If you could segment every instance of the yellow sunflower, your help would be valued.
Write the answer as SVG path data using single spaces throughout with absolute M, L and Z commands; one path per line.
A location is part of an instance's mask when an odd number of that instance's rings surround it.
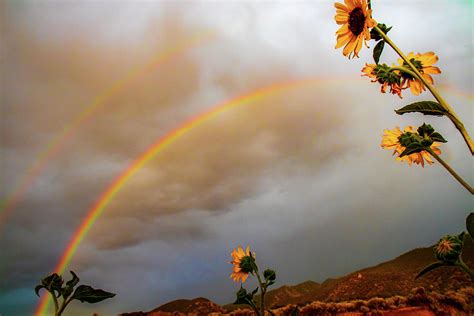
M 433 85 L 434 81 L 430 74 L 441 74 L 440 68 L 432 66 L 438 61 L 438 57 L 433 52 L 429 52 L 422 54 L 418 53 L 415 55 L 412 51 L 406 56 L 414 65 L 422 75 L 426 81 Z M 402 87 L 404 89 L 409 87 L 411 91 L 414 95 L 418 95 L 425 90 L 425 86 L 420 80 L 410 76 L 406 74 L 403 74 Z M 404 67 L 409 67 L 402 59 L 398 59 L 399 64 Z
M 412 133 L 416 132 L 414 126 L 407 126 L 402 133 L 399 126 L 392 130 L 384 130 L 384 134 L 382 140 L 381 147 L 390 150 L 394 148 L 393 155 L 398 154 L 398 156 L 407 148 L 400 144 L 399 137 L 403 134 L 408 132 Z M 424 150 L 418 153 L 415 153 L 401 157 L 396 157 L 396 161 L 406 161 L 410 166 L 412 163 L 421 164 L 423 168 L 425 159 L 428 164 L 434 164 L 431 155 L 426 151 Z M 442 154 L 439 148 L 440 143 L 434 141 L 430 148 L 438 155 Z
M 256 254 L 251 255 L 249 246 L 246 248 L 245 253 L 241 246 L 238 246 L 238 248 L 233 250 L 231 254 L 233 259 L 230 263 L 234 265 L 233 267 L 233 271 L 230 276 L 235 282 L 239 282 L 240 279 L 243 282 L 245 282 L 249 275 L 254 269 L 249 265 L 249 261 L 254 260 Z
M 363 43 L 368 47 L 366 43 L 371 38 L 369 29 L 375 26 L 376 22 L 371 17 L 371 10 L 368 9 L 367 0 L 344 0 L 345 4 L 339 3 L 335 3 L 336 11 L 335 20 L 338 25 L 342 25 L 336 33 L 337 37 L 336 49 L 337 49 L 345 45 L 343 51 L 343 55 L 350 58 L 356 56 L 357 58 Z

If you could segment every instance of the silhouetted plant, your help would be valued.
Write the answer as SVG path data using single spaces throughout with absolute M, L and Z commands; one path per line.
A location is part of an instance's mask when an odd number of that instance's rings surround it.
M 81 285 L 77 286 L 79 279 L 77 275 L 73 271 L 69 271 L 72 275 L 72 279 L 68 281 L 64 284 L 64 281 L 62 277 L 56 273 L 51 274 L 42 279 L 40 284 L 35 287 L 35 291 L 38 296 L 41 289 L 44 289 L 51 294 L 54 304 L 55 311 L 54 316 L 60 316 L 71 301 L 76 300 L 89 303 L 96 303 L 115 296 L 116 294 L 99 289 L 95 289 L 87 285 Z M 58 300 L 62 297 L 62 301 Z
M 257 315 L 261 316 L 265 316 L 265 296 L 268 287 L 274 284 L 276 280 L 276 275 L 275 271 L 268 269 L 264 270 L 262 280 L 255 258 L 255 253 L 251 253 L 248 246 L 244 252 L 243 247 L 240 246 L 232 252 L 231 255 L 234 259 L 229 263 L 233 264 L 233 271 L 230 277 L 237 283 L 241 279 L 241 286 L 236 294 L 237 298 L 234 304 L 244 304 L 249 305 L 253 308 Z M 246 281 L 249 275 L 253 275 L 258 279 L 259 287 L 255 288 L 252 292 L 248 292 L 242 285 L 242 283 Z M 260 288 L 260 295 L 258 305 L 258 307 L 254 297 L 257 293 Z
M 463 232 L 458 235 L 447 235 L 440 239 L 436 245 L 433 248 L 435 256 L 438 260 L 424 268 L 416 277 L 417 279 L 428 272 L 443 266 L 455 266 L 460 268 L 468 274 L 474 282 L 474 273 L 464 262 L 462 258 L 462 252 L 465 240 L 468 238 L 474 238 L 473 234 L 474 230 L 474 213 L 470 213 L 466 220 L 466 224 L 468 233 Z

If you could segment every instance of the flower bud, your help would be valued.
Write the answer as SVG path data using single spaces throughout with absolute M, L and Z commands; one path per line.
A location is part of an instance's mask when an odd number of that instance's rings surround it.
M 276 278 L 276 272 L 270 269 L 266 269 L 264 272 L 264 278 L 268 281 L 274 281 Z
M 458 259 L 461 254 L 463 245 L 463 240 L 458 236 L 446 235 L 438 241 L 434 248 L 435 255 L 438 260 L 448 264 L 454 264 Z

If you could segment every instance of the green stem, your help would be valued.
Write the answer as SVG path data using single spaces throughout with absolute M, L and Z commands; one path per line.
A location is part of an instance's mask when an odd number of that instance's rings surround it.
M 266 287 L 264 283 L 263 283 L 259 273 L 258 268 L 255 262 L 253 262 L 254 269 L 254 273 L 258 280 L 260 288 L 261 293 L 260 300 L 260 314 L 258 315 L 264 316 L 265 312 L 265 308 L 264 297 L 266 293 Z
M 474 189 L 457 174 L 444 160 L 440 157 L 430 148 L 427 149 L 427 150 L 439 163 L 443 165 L 448 172 L 472 194 L 474 194 Z
M 256 306 L 253 301 L 247 300 L 248 304 L 253 308 L 257 316 L 258 314 L 259 316 L 259 311 L 257 307 Z
M 418 70 L 404 54 L 377 25 L 373 27 L 376 30 L 386 43 L 388 43 L 396 52 L 410 67 L 413 71 L 416 76 L 432 94 L 442 107 L 446 110 L 448 118 L 452 121 L 455 126 L 460 132 L 464 139 L 472 155 L 474 155 L 474 144 L 469 135 L 463 124 L 454 112 L 448 103 L 443 99 L 439 93 L 421 74 Z
M 61 316 L 62 313 L 65 309 L 68 304 L 72 301 L 72 297 L 66 300 L 63 300 L 63 302 L 61 306 L 57 315 L 57 316 Z
M 464 262 L 460 255 L 459 260 L 457 265 L 463 269 L 468 275 L 470 275 L 471 278 L 474 282 L 474 271 L 471 270 Z
M 53 290 L 52 292 L 50 292 L 53 298 L 53 301 L 55 309 L 55 316 L 59 316 L 61 314 L 58 314 L 59 310 L 58 301 L 56 296 Z
M 416 77 L 416 74 L 410 70 L 404 67 L 400 67 L 396 66 L 395 67 L 391 67 L 390 69 L 391 71 L 396 70 L 398 70 L 406 73 L 414 77 Z

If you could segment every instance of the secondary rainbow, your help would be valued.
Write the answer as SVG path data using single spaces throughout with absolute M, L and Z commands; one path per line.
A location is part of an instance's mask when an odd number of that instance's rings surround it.
M 86 236 L 95 222 L 100 216 L 111 201 L 131 177 L 160 152 L 174 142 L 180 137 L 214 117 L 232 108 L 242 105 L 254 104 L 258 101 L 280 92 L 313 84 L 337 82 L 343 80 L 351 80 L 351 78 L 309 78 L 307 79 L 295 80 L 271 85 L 251 92 L 242 96 L 214 105 L 210 109 L 191 118 L 186 121 L 160 138 L 153 144 L 141 155 L 130 164 L 129 167 L 119 174 L 109 186 L 106 191 L 101 194 L 99 198 L 88 212 L 86 217 L 74 234 L 54 270 L 56 272 L 60 274 L 64 273 L 82 241 Z M 48 296 L 43 295 L 37 308 L 35 316 L 44 316 L 49 307 L 50 301 Z
M 123 91 L 135 80 L 154 70 L 158 67 L 180 56 L 187 51 L 209 40 L 214 36 L 210 33 L 202 33 L 185 39 L 168 48 L 159 54 L 144 66 L 131 70 L 121 79 L 117 81 L 108 89 L 94 99 L 92 103 L 88 106 L 71 122 L 64 126 L 63 131 L 52 140 L 38 156 L 38 157 L 29 168 L 10 195 L 1 201 L 0 206 L 0 228 L 13 208 L 21 199 L 35 180 L 42 172 L 50 160 L 56 156 L 67 142 L 82 125 L 88 121 L 97 110 L 104 106 L 109 99 Z
M 153 144 L 141 155 L 135 160 L 111 183 L 106 191 L 102 193 L 90 210 L 81 225 L 75 232 L 54 271 L 60 274 L 63 274 L 77 250 L 80 244 L 90 230 L 93 225 L 113 198 L 124 186 L 127 181 L 150 160 L 180 137 L 214 117 L 232 108 L 243 105 L 255 104 L 258 101 L 282 91 L 293 89 L 317 83 L 326 83 L 334 81 L 327 78 L 322 79 L 318 78 L 307 78 L 309 79 L 295 80 L 271 85 L 213 106 L 208 110 L 189 119 L 159 139 Z M 49 296 L 43 295 L 41 299 L 35 314 L 37 316 L 44 316 L 49 307 L 50 301 Z

